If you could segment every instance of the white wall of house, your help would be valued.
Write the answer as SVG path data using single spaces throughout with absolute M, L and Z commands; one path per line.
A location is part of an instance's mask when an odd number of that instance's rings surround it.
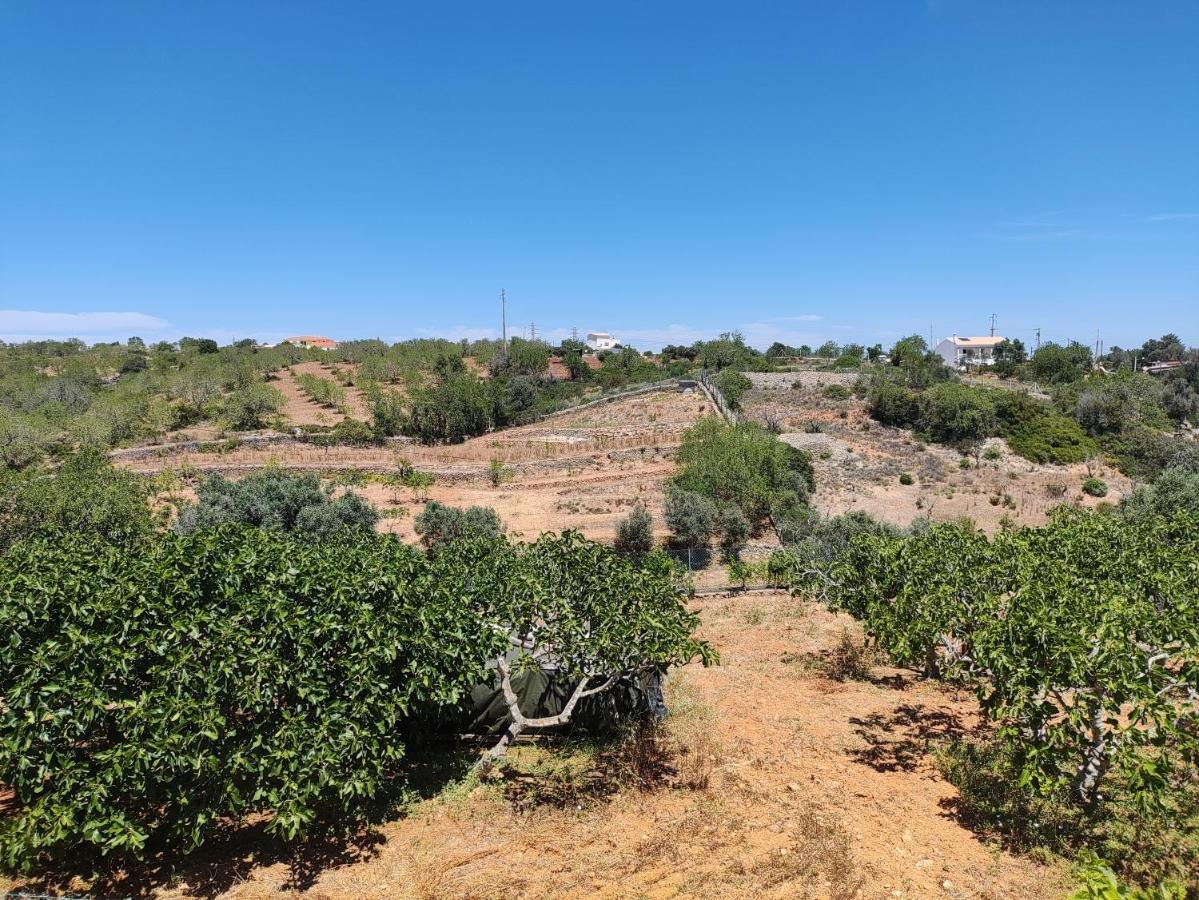
M 602 332 L 592 332 L 587 334 L 586 341 L 589 348 L 595 351 L 614 349 L 619 342 L 612 335 Z
M 962 338 L 954 336 L 944 339 L 933 349 L 951 369 L 963 369 L 969 366 L 988 366 L 994 364 L 993 347 L 1004 339 L 999 337 L 989 338 Z

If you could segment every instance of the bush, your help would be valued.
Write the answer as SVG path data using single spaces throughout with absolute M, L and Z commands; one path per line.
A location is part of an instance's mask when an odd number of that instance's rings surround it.
M 1199 516 L 1199 472 L 1192 472 L 1180 467 L 1167 469 L 1158 476 L 1151 485 L 1138 487 L 1130 497 L 1122 502 L 1121 511 L 1125 518 L 1136 521 L 1147 521 L 1157 517 L 1170 517 L 1182 513 Z
M 283 407 L 283 397 L 278 390 L 265 383 L 255 382 L 233 391 L 222 403 L 222 416 L 232 430 L 252 430 L 264 427 L 267 416 L 278 412 Z
M 1046 413 L 1035 417 L 1022 423 L 1006 435 L 1010 449 L 1020 456 L 1031 461 L 1044 464 L 1066 465 L 1080 462 L 1095 454 L 1097 448 L 1093 440 L 1086 435 L 1074 420 L 1058 415 Z
M 690 549 L 706 547 L 718 525 L 718 510 L 713 502 L 701 494 L 676 487 L 670 487 L 667 491 L 665 509 L 665 521 L 671 532 L 674 544 L 681 548 Z
M 379 517 L 377 511 L 355 494 L 348 493 L 336 500 L 332 500 L 333 487 L 323 486 L 315 474 L 297 475 L 275 470 L 264 470 L 252 474 L 237 482 L 232 482 L 219 475 L 211 475 L 199 486 L 197 503 L 182 506 L 173 529 L 182 534 L 228 524 L 243 524 L 270 530 L 301 532 L 317 539 L 341 530 L 371 531 Z
M 1108 491 L 1108 485 L 1103 480 L 1093 477 L 1089 477 L 1083 482 L 1082 489 L 1084 493 L 1094 497 L 1103 497 L 1107 495 Z
M 130 472 L 112 467 L 103 451 L 96 448 L 86 448 L 65 458 L 56 473 L 29 471 L 0 474 L 0 551 L 21 540 L 61 533 L 92 534 L 112 544 L 132 545 L 148 537 L 158 520 L 149 506 L 151 490 L 149 481 Z
M 876 377 L 872 382 L 868 397 L 870 412 L 873 418 L 883 424 L 895 427 L 911 427 L 920 420 L 920 398 L 916 393 L 888 378 Z
M 740 401 L 743 395 L 753 387 L 752 381 L 742 373 L 733 369 L 724 369 L 714 376 L 713 381 L 727 403 L 734 409 L 740 409 Z
M 746 423 L 730 426 L 714 418 L 705 418 L 686 432 L 677 457 L 680 469 L 671 484 L 685 491 L 699 494 L 722 506 L 730 504 L 737 506 L 754 528 L 760 526 L 766 519 L 774 505 L 792 499 L 805 500 L 814 484 L 810 456 L 783 443 L 767 430 L 753 423 Z
M 720 510 L 718 518 L 718 524 L 720 535 L 720 547 L 725 560 L 737 559 L 747 543 L 750 533 L 750 524 L 740 509 L 734 506 L 727 506 Z
M 618 523 L 614 546 L 617 551 L 628 555 L 647 554 L 653 547 L 652 516 L 642 503 L 638 503 L 626 518 Z
M 423 739 L 440 719 L 457 720 L 459 703 L 498 668 L 504 674 L 548 657 L 573 677 L 573 699 L 624 679 L 653 674 L 698 656 L 707 664 L 716 658 L 709 646 L 691 637 L 698 620 L 680 602 L 667 563 L 652 558 L 642 567 L 574 534 L 547 536 L 527 547 L 484 538 L 428 561 L 390 536 L 361 532 L 323 543 L 254 528 L 230 526 L 186 535 L 167 534 L 131 553 L 91 537 L 66 534 L 18 545 L 0 558 L 0 633 L 6 634 L 6 652 L 0 656 L 0 780 L 14 795 L 0 823 L 0 864 L 25 869 L 105 854 L 119 859 L 188 853 L 217 832 L 258 818 L 270 834 L 289 839 L 318 830 L 343 835 L 385 815 L 411 783 L 403 763 L 406 739 Z M 535 726 L 508 707 L 513 720 L 506 737 Z M 517 635 L 526 650 L 509 658 Z
M 8 867 L 29 867 L 74 853 L 104 853 L 121 857 L 194 850 L 226 822 L 264 813 L 269 832 L 289 838 L 314 828 L 322 819 L 344 827 L 371 815 L 371 808 L 406 782 L 395 777 L 405 750 L 399 727 L 419 711 L 455 703 L 483 677 L 483 664 L 507 638 L 486 628 L 455 582 L 430 579 L 409 547 L 369 534 L 351 542 L 315 543 L 257 529 L 229 528 L 160 538 L 132 554 L 76 535 L 27 546 L 0 559 L 0 584 L 8 600 L 0 611 L 0 628 L 17 639 L 0 663 L 0 691 L 10 705 L 0 717 L 0 779 L 12 788 L 20 803 L 0 826 L 0 856 Z M 73 635 L 69 658 L 51 651 L 60 628 Z M 12 590 L 20 580 L 39 590 Z
M 484 433 L 494 425 L 494 403 L 488 392 L 487 386 L 475 376 L 467 374 L 458 376 L 419 391 L 412 405 L 410 417 L 404 425 L 406 432 L 426 443 L 459 443 L 469 437 Z
M 914 481 L 913 476 L 909 473 L 900 473 L 899 480 L 900 484 L 907 486 L 912 485 Z
M 822 390 L 822 396 L 827 399 L 835 401 L 844 401 L 850 399 L 853 395 L 850 389 L 844 385 L 840 384 L 828 384 Z
M 921 421 L 923 427 L 936 441 L 948 443 L 965 442 L 977 442 L 994 433 L 997 423 L 995 406 L 987 393 L 963 384 L 948 382 L 932 386 L 924 394 L 924 406 Z
M 496 537 L 502 533 L 502 526 L 496 511 L 488 507 L 474 506 L 464 509 L 446 506 L 431 500 L 413 520 L 414 529 L 430 556 L 435 556 L 457 541 Z
M 334 425 L 329 434 L 337 444 L 356 446 L 363 446 L 377 442 L 377 436 L 370 426 L 358 420 L 351 418 L 345 418 Z

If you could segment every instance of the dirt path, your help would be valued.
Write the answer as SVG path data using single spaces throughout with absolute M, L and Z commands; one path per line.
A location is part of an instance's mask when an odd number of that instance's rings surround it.
M 576 808 L 513 812 L 497 787 L 452 788 L 382 829 L 376 841 L 358 856 L 324 860 L 313 870 L 311 856 L 262 865 L 239 859 L 237 883 L 198 892 L 243 900 L 293 894 L 316 898 L 683 898 L 1060 898 L 1068 888 L 1065 873 L 988 847 L 954 819 L 955 790 L 938 777 L 926 751 L 931 741 L 975 727 L 977 709 L 971 697 L 954 695 L 897 670 L 879 667 L 870 681 L 829 681 L 819 666 L 849 621 L 777 593 L 705 600 L 703 631 L 722 651 L 719 668 L 689 667 L 674 675 L 668 690 L 673 712 L 670 727 L 682 751 L 675 765 L 694 784 L 647 794 L 632 792 Z M 194 896 L 186 877 L 167 896 Z

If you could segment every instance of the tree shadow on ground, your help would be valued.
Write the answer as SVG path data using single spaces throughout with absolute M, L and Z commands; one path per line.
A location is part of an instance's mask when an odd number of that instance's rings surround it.
M 849 720 L 855 727 L 855 732 L 867 745 L 851 754 L 856 761 L 870 766 L 879 772 L 914 771 L 930 750 L 933 743 L 947 739 L 960 738 L 970 733 L 958 714 L 915 704 L 902 704 L 889 715 L 876 713 L 863 717 L 854 717 Z
M 432 797 L 467 775 L 478 754 L 470 747 L 430 744 L 410 751 L 404 769 L 403 787 L 371 808 L 366 822 L 354 831 L 313 835 L 307 839 L 291 841 L 269 834 L 267 817 L 240 823 L 228 822 L 197 851 L 183 858 L 167 852 L 143 861 L 117 860 L 95 857 L 71 859 L 13 886 L 12 891 L 86 897 L 90 900 L 145 897 L 168 886 L 189 898 L 214 898 L 249 878 L 255 870 L 284 863 L 288 874 L 282 890 L 301 891 L 311 888 L 325 872 L 371 859 L 377 855 L 387 839 L 375 825 L 403 816 L 407 803 Z

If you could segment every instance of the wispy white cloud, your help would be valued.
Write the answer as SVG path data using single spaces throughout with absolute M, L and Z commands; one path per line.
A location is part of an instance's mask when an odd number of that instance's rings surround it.
M 1142 221 L 1153 223 L 1188 220 L 1199 220 L 1199 212 L 1177 212 L 1173 213 L 1161 213 L 1144 216 Z
M 0 311 L 0 338 L 9 341 L 36 340 L 50 340 L 78 338 L 91 342 L 124 339 L 134 335 L 158 335 L 170 326 L 166 320 L 142 312 L 96 312 L 70 313 L 9 309 Z

